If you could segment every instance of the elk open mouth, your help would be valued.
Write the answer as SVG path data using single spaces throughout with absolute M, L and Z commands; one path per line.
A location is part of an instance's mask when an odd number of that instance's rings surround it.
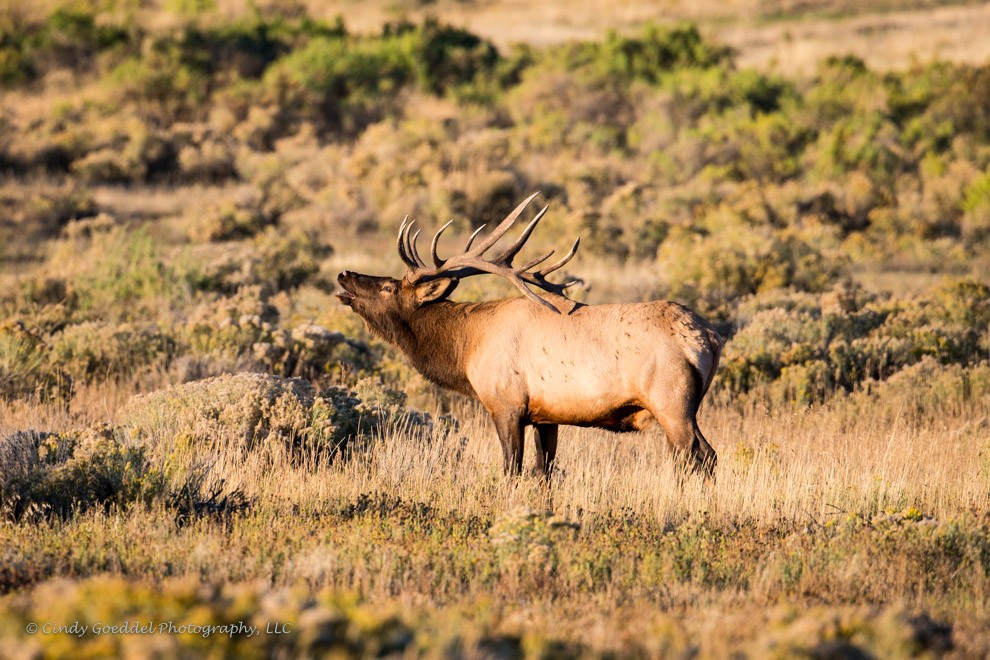
M 341 290 L 335 294 L 339 301 L 343 304 L 350 306 L 357 295 L 348 289 L 344 284 L 345 273 L 341 273 L 337 279 Z

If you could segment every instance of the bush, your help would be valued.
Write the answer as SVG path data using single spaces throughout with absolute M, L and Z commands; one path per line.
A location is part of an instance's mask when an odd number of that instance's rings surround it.
M 57 366 L 53 369 L 48 357 L 50 349 L 49 341 L 43 329 L 31 326 L 19 320 L 10 320 L 0 323 L 0 400 L 8 400 L 36 396 L 43 399 L 66 394 L 70 391 L 72 382 L 66 373 Z
M 67 292 L 73 304 L 84 313 L 128 320 L 148 319 L 188 293 L 188 285 L 176 269 L 168 265 L 160 243 L 144 230 L 131 231 L 121 226 L 115 226 L 106 231 L 75 236 L 56 245 L 51 261 L 57 266 L 51 270 L 66 281 Z
M 115 325 L 97 322 L 87 322 L 71 325 L 52 337 L 48 360 L 71 378 L 74 383 L 102 382 L 122 377 L 133 377 L 148 369 L 166 369 L 178 352 L 179 348 L 175 336 L 159 326 L 129 323 Z
M 131 400 L 121 416 L 125 426 L 146 443 L 156 455 L 175 461 L 180 457 L 193 463 L 212 452 L 232 452 L 235 456 L 255 451 L 284 460 L 325 462 L 337 455 L 357 433 L 369 429 L 370 420 L 363 420 L 358 407 L 361 401 L 345 390 L 334 388 L 318 391 L 307 381 L 260 374 L 240 373 L 194 382 L 139 396 Z
M 975 178 L 965 189 L 962 204 L 964 215 L 962 222 L 962 233 L 969 240 L 979 242 L 990 238 L 990 169 L 985 173 Z
M 559 542 L 575 539 L 579 525 L 549 514 L 538 514 L 526 508 L 508 512 L 495 520 L 489 531 L 489 539 L 494 549 L 496 560 L 502 573 L 515 580 L 522 580 L 537 588 L 544 587 L 554 579 L 560 559 L 556 547 Z
M 94 626 L 122 625 L 127 620 L 137 629 L 152 621 L 151 632 L 156 639 L 156 653 L 169 658 L 300 656 L 382 657 L 401 654 L 413 648 L 414 629 L 396 613 L 359 602 L 353 595 L 330 592 L 312 594 L 301 588 L 272 589 L 248 584 L 207 587 L 194 580 L 172 579 L 154 586 L 117 577 L 100 576 L 76 582 L 55 581 L 39 585 L 28 591 L 0 602 L 0 627 L 0 653 L 7 655 L 16 652 L 58 656 L 69 654 L 125 656 L 133 652 L 133 634 L 94 633 Z M 49 635 L 25 636 L 23 630 L 33 621 L 76 621 L 90 632 L 84 635 Z M 285 634 L 265 634 L 272 621 L 280 622 Z M 163 625 L 188 626 L 180 635 L 158 626 Z M 242 626 L 254 627 L 254 635 L 242 630 Z M 431 640 L 430 631 L 424 633 L 424 644 Z
M 232 201 L 212 204 L 190 219 L 189 238 L 195 242 L 224 241 L 252 237 L 274 222 L 273 218 L 265 215 L 255 204 L 239 204 Z
M 210 261 L 189 270 L 188 277 L 198 290 L 214 291 L 230 295 L 246 287 L 260 287 L 266 295 L 295 288 L 311 280 L 319 271 L 319 260 L 332 254 L 332 248 L 300 232 L 285 232 L 269 224 L 250 241 L 234 244 Z M 236 217 L 248 221 L 247 215 L 257 221 L 260 215 L 251 215 L 255 211 L 245 211 Z
M 365 42 L 351 43 L 341 38 L 315 38 L 303 47 L 278 60 L 266 73 L 263 81 L 266 97 L 282 106 L 294 107 L 299 118 L 315 122 L 325 130 L 355 134 L 395 109 L 394 102 L 396 92 L 414 77 L 412 62 L 391 42 Z
M 107 426 L 71 434 L 19 432 L 0 440 L 0 510 L 5 516 L 17 519 L 25 515 L 52 515 L 65 516 L 95 507 L 124 506 L 140 501 L 150 501 L 164 492 L 164 483 L 160 475 L 149 469 L 144 449 L 123 440 L 116 429 Z
M 797 609 L 792 607 L 781 607 L 772 613 L 767 628 L 748 649 L 753 655 L 771 658 L 804 657 L 898 657 L 940 656 L 953 647 L 952 627 L 934 620 L 926 614 L 913 615 L 899 606 L 880 609 L 858 607 Z
M 819 296 L 792 294 L 791 298 L 770 294 L 741 305 L 737 331 L 726 344 L 718 381 L 719 387 L 737 394 L 760 391 L 773 402 L 806 404 L 823 401 L 837 393 L 872 387 L 874 381 L 900 382 L 892 380 L 912 365 L 929 364 L 922 373 L 930 373 L 933 365 L 958 365 L 951 378 L 969 378 L 969 368 L 978 382 L 984 381 L 979 371 L 990 353 L 986 328 L 990 326 L 990 288 L 978 282 L 963 281 L 942 285 L 908 302 L 883 300 L 841 287 Z
M 67 181 L 60 184 L 44 184 L 24 190 L 0 190 L 0 200 L 8 210 L 6 217 L 0 221 L 0 237 L 10 248 L 26 246 L 34 242 L 56 237 L 63 228 L 72 221 L 96 215 L 97 209 L 92 193 L 88 188 L 73 181 Z
M 792 287 L 798 290 L 816 292 L 822 291 L 843 272 L 841 260 L 828 258 L 817 246 L 796 232 L 778 232 L 765 225 L 758 225 L 737 210 L 724 205 L 707 213 L 700 228 L 674 227 L 660 247 L 657 257 L 671 289 L 673 296 L 702 311 L 724 318 L 732 304 L 743 296 L 773 289 Z

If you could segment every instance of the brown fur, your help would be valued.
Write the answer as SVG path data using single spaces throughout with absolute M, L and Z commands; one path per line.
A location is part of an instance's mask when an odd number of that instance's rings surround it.
M 701 316 L 676 303 L 661 301 L 636 304 L 577 306 L 571 314 L 558 314 L 521 297 L 476 303 L 456 303 L 444 299 L 456 285 L 456 280 L 438 280 L 416 285 L 403 280 L 344 272 L 339 275 L 340 299 L 363 318 L 371 330 L 400 349 L 423 375 L 437 384 L 479 400 L 493 417 L 502 446 L 506 473 L 518 473 L 522 467 L 524 430 L 528 424 L 536 427 L 537 465 L 548 474 L 555 456 L 558 424 L 588 426 L 620 431 L 642 430 L 652 419 L 661 423 L 672 446 L 690 458 L 694 466 L 711 474 L 717 456 L 697 427 L 696 413 L 716 371 L 720 356 L 720 337 Z

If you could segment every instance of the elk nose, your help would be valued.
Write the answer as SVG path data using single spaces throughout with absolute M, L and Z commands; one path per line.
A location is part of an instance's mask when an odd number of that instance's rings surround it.
M 342 280 L 351 276 L 352 274 L 349 270 L 345 270 L 338 274 L 338 281 L 342 281 Z

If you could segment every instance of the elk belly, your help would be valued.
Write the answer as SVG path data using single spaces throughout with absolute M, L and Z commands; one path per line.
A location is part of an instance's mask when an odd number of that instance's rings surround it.
M 628 425 L 627 418 L 642 409 L 638 401 L 631 398 L 629 390 L 615 372 L 606 374 L 589 370 L 571 370 L 565 373 L 554 374 L 548 378 L 528 378 L 528 410 L 530 419 L 537 423 L 553 423 L 582 426 L 598 426 L 617 429 Z

